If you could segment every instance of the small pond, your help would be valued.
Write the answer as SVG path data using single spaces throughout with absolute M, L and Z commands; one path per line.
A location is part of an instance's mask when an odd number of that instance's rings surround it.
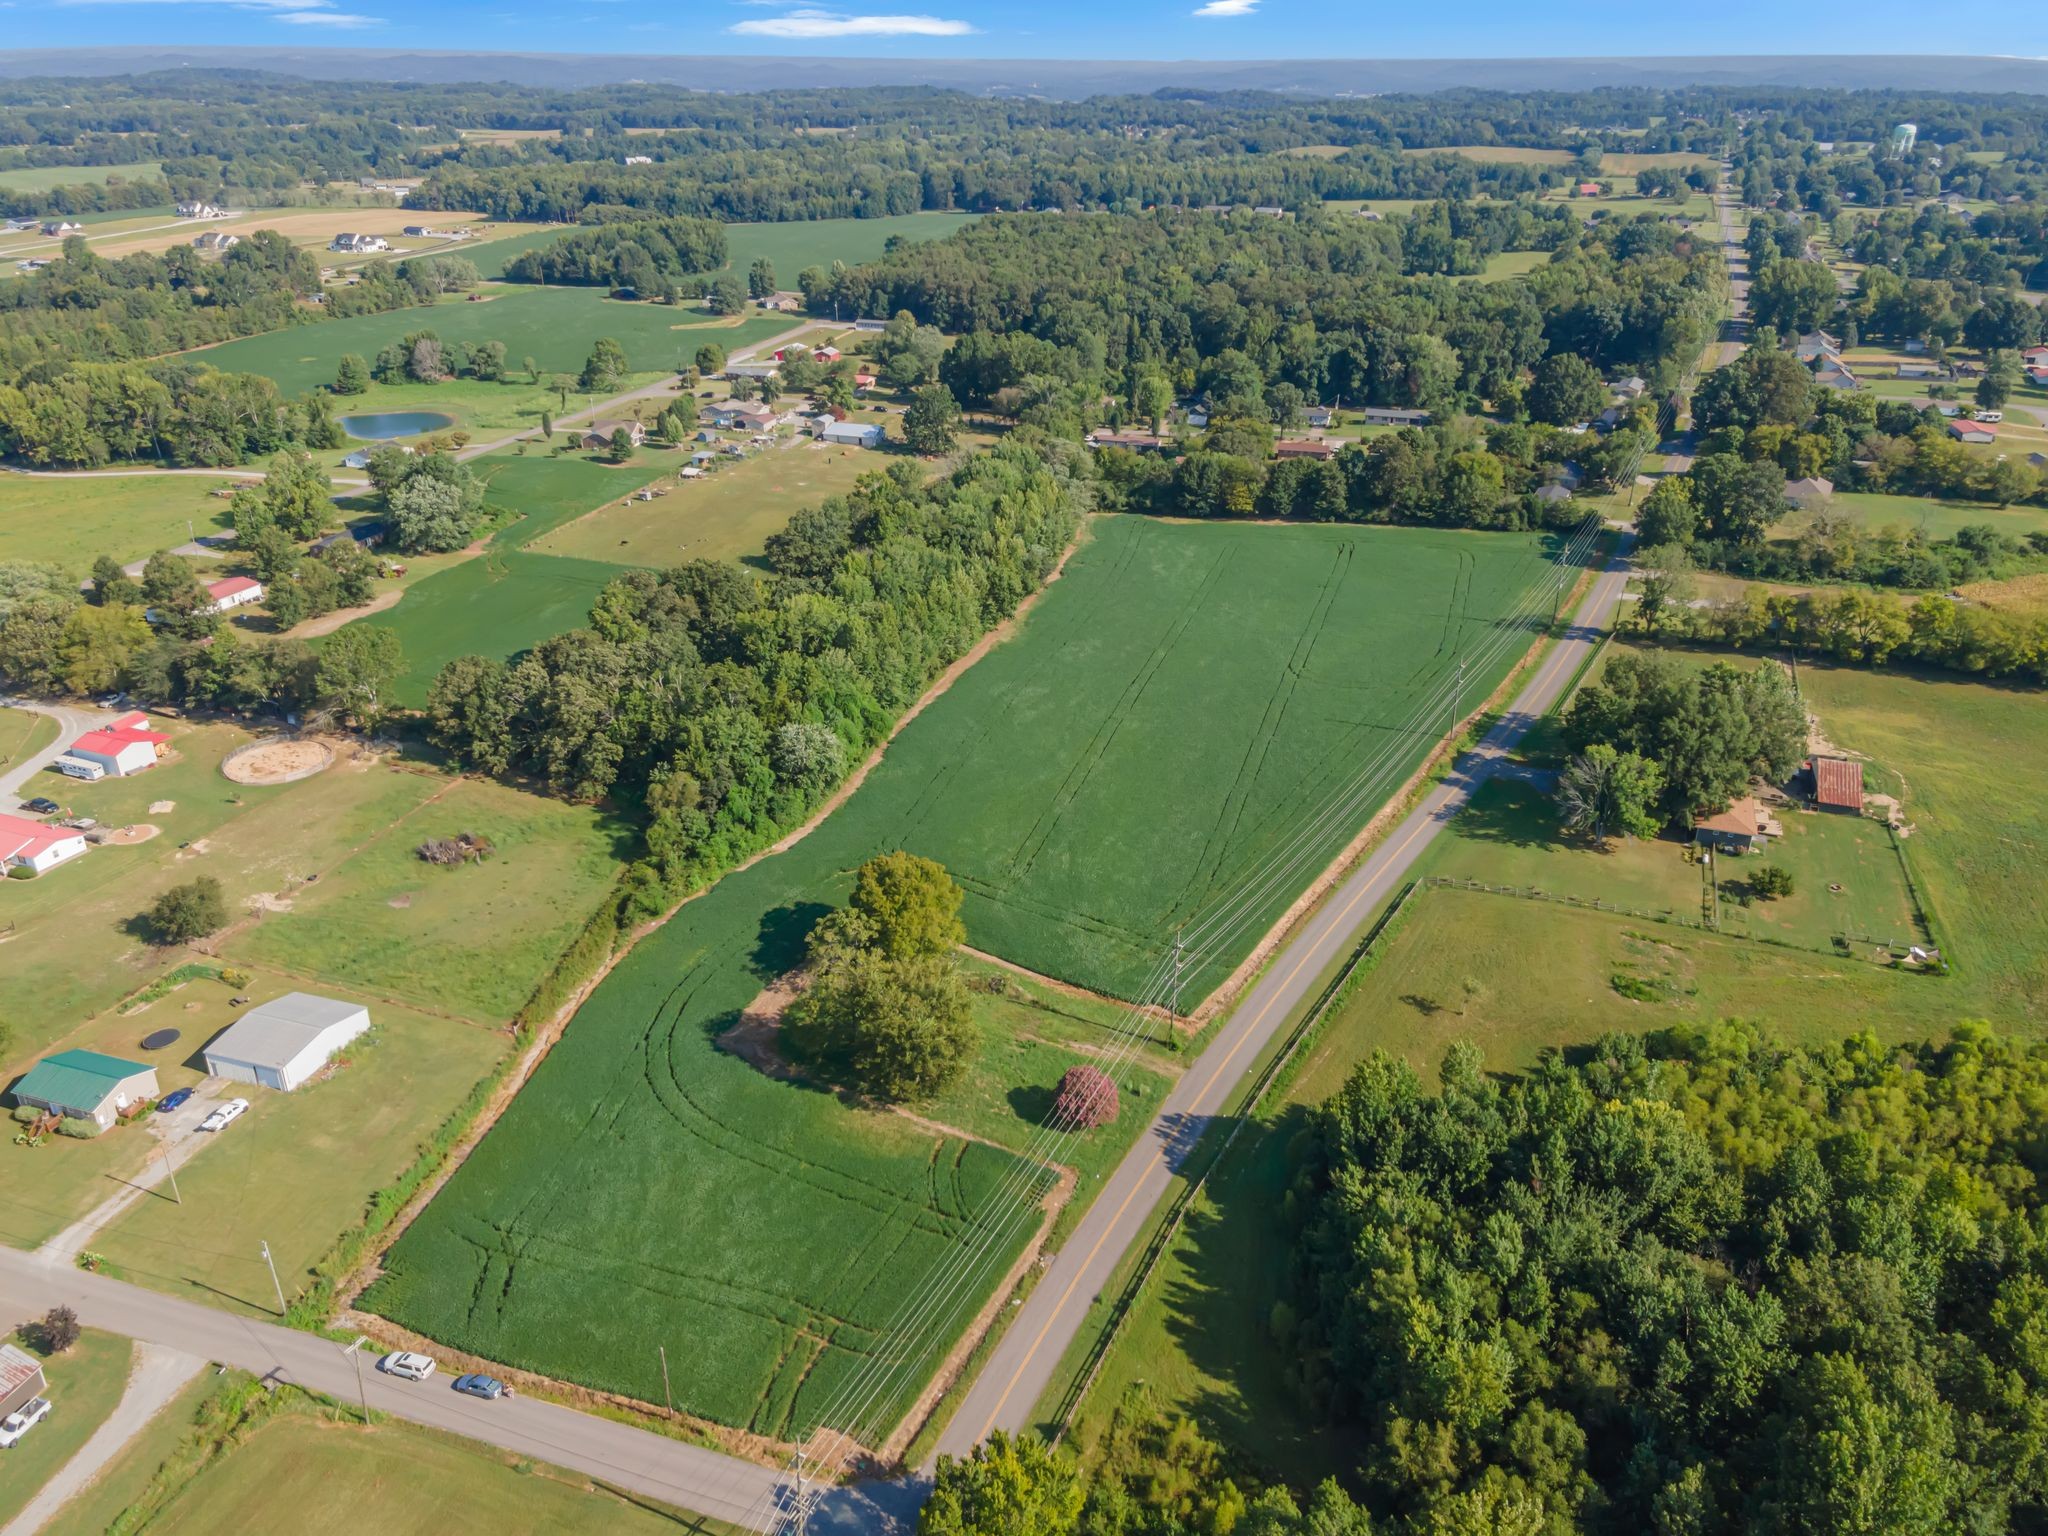
M 454 419 L 446 414 L 422 411 L 403 411 L 352 415 L 339 417 L 339 425 L 348 435 L 357 439 L 382 441 L 443 430 L 454 425 Z

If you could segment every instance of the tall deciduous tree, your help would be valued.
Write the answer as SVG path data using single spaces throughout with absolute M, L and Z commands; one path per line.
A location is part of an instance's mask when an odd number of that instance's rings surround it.
M 1069 1536 L 1079 1518 L 1086 1493 L 1075 1470 L 1035 1436 L 1014 1437 L 999 1429 L 964 1458 L 939 1457 L 931 1494 L 919 1515 L 919 1536 Z
M 1621 752 L 1610 746 L 1596 743 L 1568 761 L 1559 775 L 1557 797 L 1564 825 L 1573 832 L 1589 832 L 1603 849 L 1610 834 L 1632 837 L 1653 837 L 1662 821 L 1656 810 L 1663 789 L 1662 774 L 1656 764 L 1634 752 Z

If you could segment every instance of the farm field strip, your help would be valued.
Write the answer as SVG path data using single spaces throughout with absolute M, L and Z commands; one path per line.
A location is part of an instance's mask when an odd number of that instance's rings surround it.
M 851 1110 L 815 1090 L 766 1078 L 713 1043 L 766 983 L 798 963 L 804 935 L 866 857 L 898 846 L 1012 882 L 1003 901 L 971 892 L 966 915 L 972 943 L 1098 990 L 1120 975 L 1127 990 L 1145 990 L 1177 901 L 1195 901 L 1286 839 L 1262 798 L 1305 808 L 1331 786 L 1327 759 L 1363 742 L 1412 765 L 1433 741 L 1368 719 L 1375 701 L 1396 721 L 1449 686 L 1448 643 L 1493 636 L 1518 655 L 1531 632 L 1497 625 L 1547 573 L 1555 541 L 1417 530 L 1219 527 L 1106 518 L 1014 639 L 989 654 L 906 728 L 857 794 L 798 845 L 721 881 L 646 938 L 613 970 L 491 1133 L 392 1249 L 363 1306 L 482 1357 L 659 1401 L 651 1339 L 693 1338 L 701 1347 L 670 1362 L 678 1405 L 696 1415 L 784 1438 L 805 1434 L 832 1404 L 862 1404 L 860 1430 L 895 1424 L 1035 1224 L 1035 1197 L 1013 1202 L 1002 1191 L 1043 1189 L 1044 1163 Z M 1202 804 L 1216 823 L 1192 837 L 1155 827 L 1118 839 L 1103 832 L 1170 796 Z M 1044 912 L 1067 900 L 1112 917 L 1107 925 L 1056 928 Z M 1233 745 L 1220 772 L 1201 769 L 1186 744 L 1224 733 Z M 907 1295 L 943 1282 L 925 1322 L 907 1334 L 899 1318 Z M 1428 583 L 1431 611 L 1404 621 L 1382 610 Z M 1467 677 L 1473 702 L 1507 669 L 1506 656 Z M 1256 608 L 1277 624 L 1277 643 L 1249 643 Z M 1256 913 L 1270 922 L 1293 896 L 1276 890 Z M 1288 695 L 1271 724 L 1260 725 L 1275 692 Z M 805 1234 L 835 1231 L 829 1255 Z M 1078 698 L 1060 685 L 1093 678 Z

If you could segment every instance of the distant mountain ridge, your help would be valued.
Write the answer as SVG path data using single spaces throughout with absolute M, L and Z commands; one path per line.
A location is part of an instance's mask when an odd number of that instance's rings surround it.
M 426 83 L 495 82 L 573 87 L 644 81 L 714 91 L 867 85 L 930 85 L 983 94 L 1035 95 L 1062 99 L 1170 88 L 1273 91 L 1312 96 L 1427 92 L 1459 88 L 1515 90 L 1687 85 L 1855 88 L 2048 94 L 2048 60 L 2021 57 L 1867 55 L 1646 58 L 1101 61 L 764 56 L 500 53 L 325 47 L 151 47 L 0 50 L 0 78 L 137 74 L 180 68 L 256 70 L 316 80 L 383 80 Z

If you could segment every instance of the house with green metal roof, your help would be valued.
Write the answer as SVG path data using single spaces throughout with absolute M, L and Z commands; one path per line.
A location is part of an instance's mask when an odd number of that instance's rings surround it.
M 159 1092 L 155 1068 L 83 1049 L 66 1051 L 42 1060 L 14 1085 L 13 1095 L 18 1105 L 55 1112 L 68 1118 L 93 1121 L 104 1131 L 130 1106 L 156 1098 Z

